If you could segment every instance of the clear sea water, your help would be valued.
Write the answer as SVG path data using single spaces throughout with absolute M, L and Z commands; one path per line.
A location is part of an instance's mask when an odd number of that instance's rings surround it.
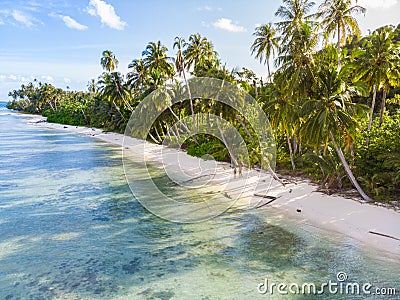
M 337 272 L 346 272 L 351 282 L 370 282 L 375 286 L 396 288 L 400 292 L 400 262 L 395 258 L 367 248 L 350 238 L 297 223 L 267 209 L 244 211 L 233 210 L 207 222 L 195 224 L 176 224 L 158 218 L 147 211 L 136 201 L 126 183 L 122 166 L 120 149 L 84 136 L 40 128 L 24 123 L 25 117 L 4 109 L 4 103 L 0 103 L 0 200 L 0 299 L 314 299 L 318 296 L 282 295 L 260 295 L 256 289 L 265 278 L 276 283 L 321 283 L 336 279 Z M 320 299 L 398 299 L 399 295 L 392 297 L 330 295 L 324 294 Z

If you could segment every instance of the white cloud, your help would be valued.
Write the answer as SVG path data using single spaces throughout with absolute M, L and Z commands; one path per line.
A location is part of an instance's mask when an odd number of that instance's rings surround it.
M 54 78 L 52 76 L 46 75 L 42 75 L 41 78 L 42 79 L 48 82 L 54 82 Z
M 79 23 L 74 19 L 69 16 L 66 16 L 60 15 L 60 17 L 64 22 L 66 26 L 73 29 L 82 30 L 86 30 L 88 27 L 84 25 Z
M 8 78 L 9 79 L 13 81 L 17 81 L 18 79 L 19 78 L 15 75 L 9 75 Z
M 198 12 L 199 11 L 206 11 L 210 12 L 215 11 L 222 11 L 222 8 L 218 7 L 217 8 L 207 5 L 203 5 L 205 6 L 197 7 Z
M 196 8 L 198 9 L 196 10 L 203 11 L 211 11 L 213 10 L 211 6 L 207 5 L 204 6 Z
M 71 79 L 67 77 L 64 77 L 64 82 L 68 84 L 71 83 Z
M 27 27 L 32 27 L 34 26 L 34 22 L 38 21 L 37 20 L 31 16 L 24 13 L 18 10 L 13 10 L 11 14 L 14 19 L 18 22 L 26 26 Z
M 2 19 L 0 19 L 0 25 L 4 25 L 4 21 L 3 23 Z
M 91 15 L 100 17 L 102 23 L 114 29 L 121 30 L 123 30 L 127 24 L 126 22 L 122 21 L 118 15 L 116 15 L 114 7 L 104 1 L 100 0 L 90 0 L 89 5 L 87 12 Z
M 214 27 L 232 32 L 245 32 L 246 30 L 247 29 L 242 26 L 240 26 L 236 24 L 233 24 L 231 19 L 224 18 L 220 18 L 215 22 L 213 24 Z
M 359 0 L 358 3 L 359 4 L 367 8 L 389 8 L 396 5 L 398 2 L 398 0 Z

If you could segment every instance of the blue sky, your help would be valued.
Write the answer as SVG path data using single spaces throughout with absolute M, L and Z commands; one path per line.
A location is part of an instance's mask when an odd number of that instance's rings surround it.
M 249 49 L 253 39 L 254 28 L 260 24 L 277 21 L 274 13 L 282 1 L 264 0 L 234 1 L 205 1 L 201 0 L 169 1 L 154 0 L 140 1 L 114 0 L 36 0 L 28 1 L 12 0 L 0 0 L 0 99 L 6 100 L 9 91 L 36 78 L 43 82 L 49 82 L 60 87 L 70 86 L 71 89 L 86 89 L 87 82 L 92 78 L 96 78 L 102 71 L 99 62 L 102 50 L 109 49 L 116 54 L 120 62 L 119 70 L 125 73 L 130 60 L 139 57 L 149 41 L 161 40 L 170 50 L 170 55 L 174 54 L 172 47 L 174 37 L 179 36 L 187 38 L 190 34 L 198 32 L 212 41 L 222 60 L 229 68 L 246 66 L 261 76 L 266 76 L 265 66 L 259 64 L 250 54 Z M 357 16 L 363 33 L 383 25 L 400 23 L 400 0 L 359 0 L 367 9 L 366 16 Z M 317 6 L 322 0 L 317 0 Z

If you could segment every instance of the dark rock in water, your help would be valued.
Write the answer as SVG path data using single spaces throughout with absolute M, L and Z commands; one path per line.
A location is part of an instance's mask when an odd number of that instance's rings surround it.
M 76 282 L 72 284 L 71 287 L 73 289 L 77 288 L 80 284 L 80 282 Z
M 295 210 L 298 212 L 299 212 L 303 211 L 300 209 Z
M 107 217 L 96 217 L 91 220 L 98 221 L 107 221 L 111 220 Z
M 10 294 L 6 296 L 5 299 L 5 300 L 9 300 L 13 298 L 13 294 Z
M 147 289 L 137 294 L 138 295 L 145 295 L 145 296 L 149 295 L 152 291 L 154 289 L 150 288 L 147 288 Z
M 46 286 L 41 286 L 39 289 L 40 292 L 45 292 L 49 291 L 49 288 Z
M 69 128 L 66 126 L 62 127 L 65 128 Z
M 100 287 L 94 290 L 94 294 L 101 294 L 105 292 L 107 290 L 103 287 Z
M 123 265 L 122 268 L 125 272 L 129 274 L 133 274 L 139 271 L 140 271 L 140 269 L 141 259 L 138 257 L 136 257 L 127 264 Z
M 156 299 L 160 299 L 167 300 L 172 299 L 175 295 L 175 293 L 171 291 L 160 291 L 162 292 L 157 292 L 152 294 L 151 296 Z

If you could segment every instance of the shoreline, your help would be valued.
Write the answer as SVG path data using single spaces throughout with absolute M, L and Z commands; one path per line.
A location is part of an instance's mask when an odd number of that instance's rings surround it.
M 259 179 L 260 173 L 254 170 L 245 170 L 243 179 L 237 178 L 230 182 L 229 196 L 234 197 L 241 197 L 229 209 L 247 209 L 257 207 L 258 209 L 273 210 L 284 218 L 289 217 L 301 224 L 308 224 L 327 231 L 336 232 L 352 238 L 360 242 L 360 246 L 386 252 L 388 255 L 400 258 L 400 213 L 391 209 L 362 202 L 353 199 L 349 199 L 339 195 L 328 195 L 317 191 L 317 187 L 310 182 L 306 181 L 288 184 L 284 187 L 272 179 L 270 186 L 266 180 L 268 176 L 263 178 L 266 184 L 262 184 L 256 188 L 240 191 L 246 180 L 254 181 Z M 122 148 L 124 135 L 119 133 L 105 132 L 100 129 L 81 126 L 66 125 L 46 122 L 46 118 L 39 115 L 19 114 L 27 117 L 27 122 L 36 126 L 49 129 L 59 130 L 91 137 Z M 149 156 L 149 160 L 162 163 L 166 167 L 177 167 L 176 160 L 178 154 L 181 163 L 178 167 L 191 177 L 198 171 L 192 169 L 193 162 L 199 162 L 201 159 L 190 156 L 184 152 L 171 149 L 176 157 L 171 157 L 169 161 L 155 155 Z M 219 162 L 215 165 L 223 172 L 214 178 L 214 183 L 225 181 L 228 175 L 231 180 L 229 164 Z M 263 195 L 262 191 L 267 191 L 267 195 L 273 198 L 266 198 L 254 196 L 258 190 Z M 157 153 L 163 146 L 152 145 L 151 149 L 155 148 Z

